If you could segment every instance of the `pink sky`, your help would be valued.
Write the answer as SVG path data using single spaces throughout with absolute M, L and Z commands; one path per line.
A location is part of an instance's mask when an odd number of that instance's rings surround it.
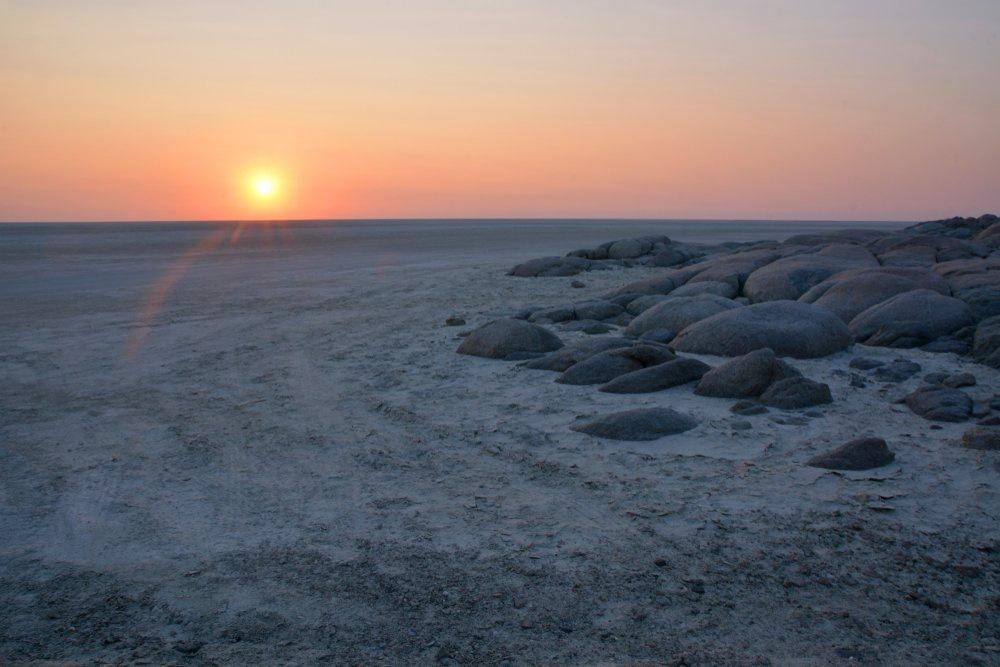
M 923 219 L 1000 210 L 1000 2 L 852 1 L 836 2 L 600 2 L 593 0 L 483 3 L 436 0 L 397 2 L 148 2 L 58 1 L 0 3 L 0 220 L 93 220 L 374 217 L 591 217 Z M 246 179 L 265 172 L 281 186 L 272 201 L 251 197 Z

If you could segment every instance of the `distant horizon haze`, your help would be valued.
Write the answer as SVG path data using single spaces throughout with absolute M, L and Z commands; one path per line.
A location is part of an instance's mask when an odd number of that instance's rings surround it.
M 360 219 L 587 219 L 916 221 L 1000 211 L 1000 1 L 760 0 L 755 2 L 514 0 L 494 5 L 443 0 L 240 1 L 0 2 L 0 222 Z

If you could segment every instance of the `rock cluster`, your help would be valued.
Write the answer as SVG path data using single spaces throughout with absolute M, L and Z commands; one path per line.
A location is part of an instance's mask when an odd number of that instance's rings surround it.
M 515 266 L 509 274 L 520 277 L 553 277 L 627 266 L 646 266 L 656 273 L 590 300 L 522 309 L 513 318 L 493 321 L 471 332 L 458 347 L 460 353 L 525 362 L 525 368 L 558 372 L 557 382 L 572 385 L 599 385 L 599 392 L 626 394 L 655 392 L 695 382 L 698 395 L 742 399 L 731 409 L 738 415 L 760 414 L 770 407 L 792 411 L 833 401 L 829 386 L 805 377 L 780 357 L 805 359 L 825 356 L 848 349 L 852 344 L 968 355 L 979 362 L 1000 368 L 1000 220 L 994 215 L 923 222 L 899 231 L 843 230 L 794 236 L 782 242 L 731 243 L 712 246 L 678 243 L 664 236 L 621 239 L 556 257 L 542 257 Z M 907 394 L 903 402 L 915 413 L 931 421 L 961 421 L 990 414 L 990 400 L 973 399 L 961 389 L 976 385 L 971 374 L 942 374 Z M 647 439 L 694 428 L 693 418 L 658 408 L 617 412 L 573 427 L 577 431 L 608 438 Z M 814 459 L 810 465 L 852 470 L 893 460 L 883 440 L 857 439 Z M 888 362 L 858 356 L 850 362 L 852 386 L 907 382 L 920 371 L 920 365 L 901 357 Z M 966 446 L 989 449 L 995 427 L 983 425 L 967 433 Z M 554 324 L 567 333 L 581 332 L 595 337 L 566 345 L 543 325 Z M 733 357 L 716 368 L 680 353 Z M 798 415 L 773 415 L 778 423 L 797 423 Z

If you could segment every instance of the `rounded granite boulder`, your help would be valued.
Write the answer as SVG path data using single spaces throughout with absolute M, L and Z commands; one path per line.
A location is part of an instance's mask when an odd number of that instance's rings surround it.
M 851 320 L 849 326 L 850 332 L 856 341 L 870 345 L 901 348 L 919 346 L 974 323 L 972 311 L 964 301 L 925 288 L 899 294 L 865 310 Z
M 472 331 L 462 342 L 457 349 L 457 353 L 490 358 L 504 359 L 528 353 L 546 353 L 562 348 L 564 344 L 556 335 L 541 327 L 522 320 L 510 319 L 499 319 L 490 322 Z
M 698 423 L 691 417 L 668 408 L 641 408 L 608 414 L 584 423 L 572 426 L 571 430 L 603 438 L 627 441 L 645 441 L 654 440 L 664 436 L 684 432 L 695 427 Z
M 697 322 L 682 330 L 672 342 L 672 346 L 679 351 L 726 356 L 738 356 L 763 348 L 771 348 L 777 355 L 804 358 L 822 357 L 845 349 L 851 345 L 852 339 L 847 327 L 841 319 L 822 307 L 800 302 L 781 300 L 752 305 L 722 312 Z
M 651 307 L 641 312 L 636 318 L 632 320 L 626 330 L 626 335 L 639 336 L 650 330 L 663 329 L 674 331 L 679 331 L 691 324 L 721 312 L 744 307 L 730 299 L 712 294 L 703 294 L 695 296 L 666 297 Z

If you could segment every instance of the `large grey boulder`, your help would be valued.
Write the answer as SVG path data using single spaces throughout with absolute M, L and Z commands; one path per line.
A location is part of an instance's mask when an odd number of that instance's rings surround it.
M 711 367 L 701 361 L 690 358 L 679 358 L 622 375 L 621 375 L 600 387 L 598 391 L 610 393 L 647 393 L 654 392 L 696 381 L 704 375 Z
M 518 265 L 509 271 L 508 275 L 519 277 L 546 277 L 575 275 L 592 268 L 592 261 L 578 257 L 553 257 L 534 258 Z
M 728 283 L 739 290 L 749 275 L 758 269 L 782 257 L 782 252 L 772 247 L 744 249 L 728 254 L 709 258 L 699 263 L 684 268 L 694 270 L 689 282 L 711 281 Z
M 815 305 L 792 301 L 773 301 L 725 311 L 697 322 L 682 330 L 672 342 L 673 348 L 685 352 L 733 356 L 742 355 L 757 349 L 770 348 L 778 355 L 800 358 L 809 358 L 825 356 L 849 347 L 852 340 L 846 325 L 833 313 Z
M 976 328 L 973 341 L 973 356 L 978 361 L 996 368 L 1000 368 L 1000 315 L 981 321 Z
M 682 297 L 669 296 L 640 314 L 627 326 L 626 335 L 639 336 L 648 331 L 656 329 L 665 329 L 673 331 L 681 331 L 690 324 L 724 311 L 744 307 L 730 299 L 711 294 L 703 294 L 698 296 Z
M 921 289 L 900 294 L 867 309 L 852 319 L 849 325 L 850 331 L 856 341 L 871 345 L 887 347 L 916 347 L 972 324 L 974 320 L 969 306 L 961 300 L 943 295 L 931 290 Z
M 625 309 L 620 305 L 609 301 L 599 300 L 595 300 L 574 304 L 574 315 L 576 319 L 583 320 L 604 320 L 616 317 L 622 313 Z
M 705 280 L 696 281 L 688 283 L 677 288 L 670 293 L 671 297 L 688 296 L 696 296 L 705 294 L 709 294 L 731 299 L 738 296 L 739 290 L 730 283 L 717 281 Z
M 556 335 L 541 327 L 521 320 L 509 319 L 499 319 L 488 323 L 472 331 L 462 342 L 457 349 L 457 353 L 490 358 L 512 358 L 524 353 L 546 353 L 563 347 L 563 343 Z
M 940 386 L 923 386 L 905 397 L 905 403 L 912 411 L 928 420 L 936 421 L 957 422 L 964 421 L 970 417 L 972 409 L 972 401 L 970 397 L 958 389 L 945 388 Z
M 652 294 L 650 295 L 643 295 L 629 301 L 626 307 L 626 311 L 633 316 L 637 316 L 656 305 L 670 298 L 668 295 Z
M 747 279 L 742 292 L 753 302 L 761 302 L 779 300 L 796 300 L 811 288 L 838 272 L 851 268 L 870 267 L 878 267 L 878 262 L 870 252 L 857 245 L 833 245 L 824 248 L 818 252 L 796 255 L 778 260 L 754 271 Z
M 773 382 L 761 395 L 759 400 L 762 404 L 783 409 L 798 409 L 832 402 L 832 396 L 828 385 L 802 377 L 791 377 Z
M 606 350 L 629 348 L 634 341 L 619 337 L 603 337 L 584 340 L 569 344 L 558 350 L 549 353 L 541 357 L 524 362 L 523 366 L 530 369 L 562 372 L 577 363 Z
M 570 367 L 557 378 L 556 382 L 563 384 L 580 385 L 603 384 L 619 376 L 651 366 L 673 360 L 676 356 L 665 346 L 638 343 L 630 347 L 611 350 L 599 353 L 581 361 Z
M 773 383 L 778 380 L 799 376 L 799 371 L 777 357 L 770 348 L 762 348 L 728 361 L 704 374 L 695 389 L 695 393 L 700 395 L 727 398 L 746 398 L 759 396 Z
M 668 435 L 680 433 L 694 428 L 698 423 L 691 417 L 667 408 L 642 408 L 608 414 L 584 423 L 572 426 L 572 430 L 598 437 L 627 441 L 645 441 L 654 440 Z
M 905 268 L 882 268 L 846 271 L 836 274 L 811 289 L 800 297 L 801 301 L 818 305 L 832 311 L 847 323 L 866 309 L 883 302 L 899 294 L 923 288 L 932 289 L 944 295 L 950 295 L 950 288 L 943 278 L 929 270 Z
M 836 448 L 812 457 L 806 465 L 823 469 L 857 471 L 870 469 L 887 465 L 894 460 L 894 453 L 888 449 L 886 441 L 880 438 L 868 437 L 854 439 Z

